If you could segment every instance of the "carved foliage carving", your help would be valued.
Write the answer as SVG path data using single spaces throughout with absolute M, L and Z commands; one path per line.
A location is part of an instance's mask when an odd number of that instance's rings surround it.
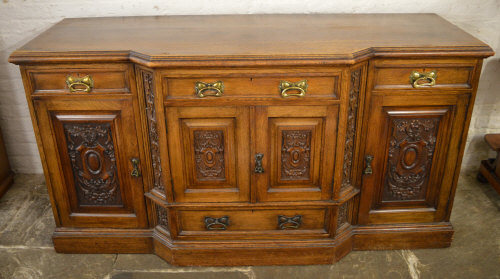
M 156 208 L 157 220 L 157 224 L 163 227 L 164 227 L 164 229 L 168 230 L 168 223 L 167 210 L 163 207 L 156 205 L 155 204 Z
M 308 180 L 310 177 L 310 162 L 311 144 L 312 130 L 283 130 L 282 133 L 281 160 L 281 180 Z
M 151 159 L 154 175 L 153 179 L 153 183 L 154 187 L 163 192 L 165 189 L 162 178 L 162 171 L 161 164 L 160 149 L 159 138 L 157 128 L 157 123 L 155 105 L 155 94 L 153 84 L 153 75 L 151 72 L 143 71 L 142 74 L 143 75 L 144 93 L 145 102 L 149 136 L 150 144 Z
M 74 176 L 76 190 L 80 205 L 117 205 L 122 204 L 117 169 L 115 153 L 110 123 L 67 123 L 63 125 L 67 141 L 67 147 Z
M 392 118 L 393 130 L 389 145 L 386 180 L 383 196 L 384 200 L 412 200 L 425 198 L 425 190 L 431 168 L 432 160 L 436 144 L 436 139 L 439 122 L 439 118 Z
M 349 202 L 344 202 L 338 209 L 337 226 L 337 230 L 341 228 L 344 224 L 348 223 L 348 206 Z
M 221 180 L 225 179 L 224 143 L 224 132 L 221 130 L 193 130 L 194 141 L 195 165 L 197 179 L 202 180 Z
M 353 159 L 354 147 L 356 137 L 355 133 L 359 99 L 361 76 L 361 68 L 351 73 L 351 81 L 350 85 L 349 98 L 347 118 L 347 128 L 345 145 L 344 150 L 343 173 L 341 187 L 341 189 L 345 189 L 347 187 L 352 184 L 351 179 L 351 171 L 353 163 Z

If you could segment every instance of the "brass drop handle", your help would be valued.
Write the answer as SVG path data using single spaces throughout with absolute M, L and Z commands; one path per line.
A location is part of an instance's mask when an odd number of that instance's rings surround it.
M 208 96 L 221 97 L 223 94 L 224 89 L 224 85 L 222 81 L 217 81 L 213 83 L 207 83 L 199 81 L 198 80 L 195 84 L 195 91 L 197 96 L 201 98 Z
M 414 88 L 429 87 L 435 86 L 436 82 L 437 73 L 436 71 L 424 72 L 412 71 L 410 75 L 410 82 Z
M 292 96 L 301 97 L 305 96 L 308 86 L 307 80 L 302 80 L 297 82 L 281 81 L 280 82 L 279 88 L 281 93 L 281 96 L 285 98 L 288 97 Z M 298 93 L 289 93 L 290 90 L 298 90 Z
M 88 93 L 92 90 L 94 86 L 94 82 L 91 76 L 89 75 L 80 78 L 78 77 L 74 77 L 70 75 L 68 75 L 66 79 L 66 83 L 71 93 L 72 92 L 83 92 Z
M 292 217 L 285 216 L 283 215 L 279 215 L 278 218 L 278 225 L 279 229 L 283 230 L 290 229 L 298 229 L 300 226 L 302 222 L 302 215 L 296 215 Z
M 132 173 L 131 171 L 131 176 L 134 177 L 140 177 L 141 175 L 141 173 L 139 169 L 139 163 L 140 163 L 139 159 L 135 158 L 132 158 L 131 161 L 133 168 Z
M 219 218 L 213 217 L 204 217 L 205 228 L 208 230 L 226 230 L 229 225 L 229 216 L 224 216 Z
M 264 173 L 264 168 L 263 170 L 262 162 L 264 154 L 260 153 L 257 153 L 255 156 L 255 168 L 254 172 L 257 173 Z
M 366 155 L 365 158 L 366 163 L 366 167 L 363 172 L 364 175 L 369 175 L 373 174 L 373 172 L 371 164 L 374 158 L 374 156 L 372 155 Z

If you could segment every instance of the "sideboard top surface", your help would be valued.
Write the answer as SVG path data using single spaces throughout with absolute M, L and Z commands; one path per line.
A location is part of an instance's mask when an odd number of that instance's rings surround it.
M 121 17 L 64 19 L 13 53 L 9 60 L 14 63 L 25 63 L 55 60 L 94 59 L 101 58 L 115 60 L 134 58 L 144 64 L 161 61 L 247 60 L 251 59 L 282 60 L 342 60 L 354 62 L 364 57 L 376 55 L 431 55 L 439 52 L 439 56 L 489 56 L 494 53 L 489 46 L 435 14 L 318 14 L 290 15 L 241 15 Z

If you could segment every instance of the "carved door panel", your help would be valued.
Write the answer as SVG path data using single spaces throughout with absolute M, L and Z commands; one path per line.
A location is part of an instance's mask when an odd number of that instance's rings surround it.
M 255 137 L 254 156 L 262 156 L 261 160 L 257 157 L 254 158 L 254 176 L 257 193 L 257 200 L 262 201 L 289 201 L 312 200 L 323 200 L 330 199 L 333 180 L 333 176 L 337 127 L 338 106 L 271 106 L 269 107 L 256 107 Z M 260 165 L 262 160 L 262 173 L 255 169 Z
M 250 181 L 249 160 L 249 109 L 245 107 L 168 107 L 167 112 L 169 151 L 171 163 L 174 197 L 177 202 L 216 202 L 249 201 L 249 185 Z
M 132 103 L 130 99 L 115 100 L 103 99 L 98 101 L 49 99 L 34 101 L 36 115 L 38 119 L 47 165 L 59 215 L 63 226 L 70 227 L 99 227 L 136 228 L 147 227 L 142 181 L 137 137 Z M 135 164 L 138 176 L 132 176 Z M 136 159 L 133 164 L 132 159 Z
M 459 143 L 463 130 L 463 122 L 465 118 L 467 97 L 462 96 L 430 96 L 426 98 L 420 97 L 374 95 L 371 101 L 365 140 L 365 158 L 359 220 L 360 224 L 380 223 L 431 222 L 440 221 L 447 205 L 447 199 L 454 175 L 453 169 L 456 164 Z

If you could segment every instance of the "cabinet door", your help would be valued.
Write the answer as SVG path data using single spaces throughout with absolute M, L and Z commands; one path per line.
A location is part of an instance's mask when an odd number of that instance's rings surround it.
M 359 219 L 360 224 L 430 222 L 443 221 L 457 166 L 457 157 L 462 136 L 468 98 L 466 95 L 427 96 L 377 95 L 372 96 L 367 119 L 367 131 L 365 139 L 365 156 L 374 156 L 371 165 L 372 172 L 367 171 L 368 164 L 365 160 Z
M 139 228 L 147 227 L 147 217 L 143 195 L 142 178 L 130 175 L 134 168 L 133 159 L 137 159 L 137 170 L 140 171 L 140 161 L 137 136 L 132 101 L 128 98 L 121 99 L 105 99 L 95 100 L 47 99 L 34 101 L 35 112 L 37 117 L 47 166 L 49 173 L 56 206 L 62 225 L 66 227 L 94 227 Z
M 169 107 L 166 109 L 168 128 L 168 141 L 175 201 L 180 202 L 224 202 L 249 201 L 250 166 L 249 157 L 249 110 L 245 107 Z
M 271 106 L 269 107 L 256 107 L 255 111 L 256 119 L 254 130 L 255 136 L 254 156 L 262 154 L 262 164 L 263 172 L 254 174 L 258 201 L 285 201 L 322 200 L 331 199 L 337 128 L 338 106 Z M 254 171 L 257 162 L 254 160 Z

